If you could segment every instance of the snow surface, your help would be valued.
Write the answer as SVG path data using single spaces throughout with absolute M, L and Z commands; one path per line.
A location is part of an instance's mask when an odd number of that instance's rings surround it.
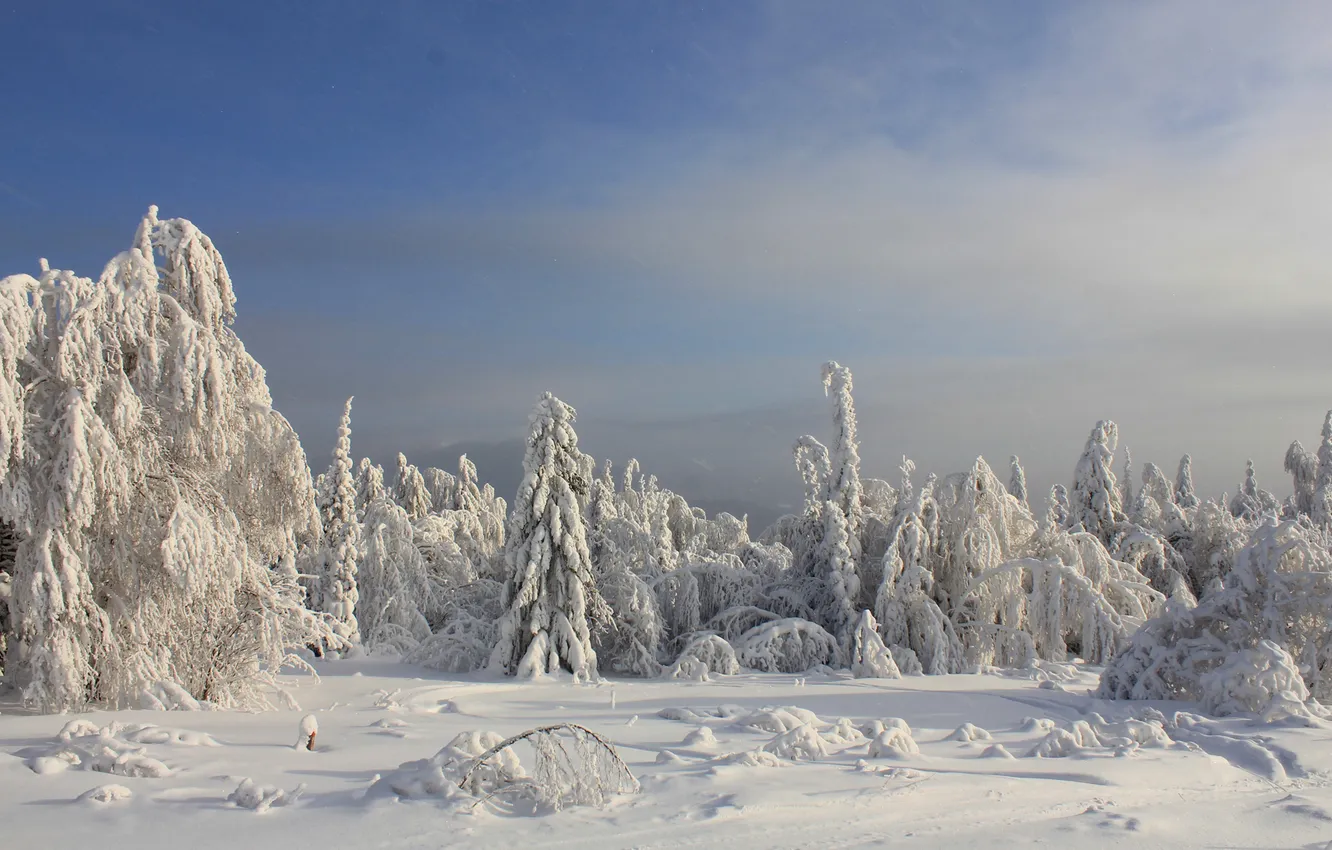
M 321 662 L 321 679 L 295 682 L 303 711 L 120 711 L 61 716 L 27 714 L 14 703 L 0 703 L 0 816 L 6 847 L 266 848 L 321 847 L 850 847 L 897 844 L 913 847 L 1016 846 L 1101 847 L 1110 842 L 1155 847 L 1325 847 L 1332 838 L 1332 731 L 1321 725 L 1256 725 L 1249 717 L 1207 718 L 1194 705 L 1094 700 L 1097 669 L 1083 667 L 1057 685 L 1011 674 L 855 679 L 847 672 L 715 676 L 709 681 L 620 679 L 585 685 L 558 678 L 525 683 L 478 674 L 456 678 L 380 658 Z M 445 787 L 394 779 L 418 774 L 462 733 L 511 735 L 533 727 L 564 722 L 581 724 L 610 740 L 642 786 L 638 794 L 615 796 L 607 806 L 536 815 Z M 320 730 L 314 752 L 292 748 L 292 732 L 311 712 Z M 513 748 L 522 767 L 531 770 L 532 751 Z

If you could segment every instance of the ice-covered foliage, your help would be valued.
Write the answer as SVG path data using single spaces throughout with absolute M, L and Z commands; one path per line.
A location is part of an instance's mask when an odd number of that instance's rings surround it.
M 670 677 L 704 680 L 713 674 L 732 675 L 740 672 L 740 665 L 731 644 L 717 634 L 706 632 L 701 632 L 692 636 L 687 642 L 669 671 Z
M 392 647 L 400 651 L 410 650 L 432 633 L 424 612 L 435 610 L 433 585 L 424 560 L 413 539 L 413 527 L 406 510 L 388 498 L 380 498 L 367 507 L 365 514 L 364 554 L 359 569 L 360 592 L 356 611 L 364 642 L 372 648 Z
M 601 736 L 578 724 L 560 724 L 536 728 L 497 742 L 471 760 L 458 785 L 475 795 L 493 796 L 507 794 L 517 794 L 530 797 L 544 809 L 556 811 L 567 806 L 599 806 L 605 804 L 611 795 L 637 793 L 639 784 L 611 744 Z M 518 776 L 513 764 L 512 747 L 522 742 L 529 743 L 535 756 L 530 777 Z M 490 763 L 499 757 L 506 770 L 496 771 Z
M 157 682 L 175 682 L 195 697 L 224 705 L 267 705 L 274 675 L 296 647 L 333 640 L 326 619 L 306 610 L 293 561 L 299 546 L 320 539 L 319 519 L 309 468 L 294 431 L 272 407 L 263 372 L 231 330 L 235 301 L 228 272 L 211 240 L 186 220 L 159 220 L 153 208 L 140 226 L 131 249 L 114 258 L 96 282 L 44 267 L 39 278 L 21 275 L 0 282 L 0 369 L 0 515 L 19 535 L 13 570 L 6 674 L 34 705 L 49 710 L 72 709 L 92 703 L 137 703 L 139 692 Z
M 1308 529 L 1292 521 L 1277 523 L 1274 519 L 1256 529 L 1248 545 L 1236 554 L 1233 566 L 1223 575 L 1223 585 L 1203 597 L 1197 608 L 1170 607 L 1136 632 L 1130 644 L 1110 661 L 1101 679 L 1100 696 L 1115 699 L 1178 699 L 1205 700 L 1213 711 L 1264 711 L 1275 701 L 1286 702 L 1292 693 L 1326 699 L 1332 694 L 1332 632 L 1327 612 L 1332 609 L 1332 557 Z M 1287 673 L 1298 668 L 1307 692 L 1292 687 Z
M 658 656 L 665 631 L 656 597 L 651 588 L 643 579 L 625 567 L 598 574 L 597 581 L 600 595 L 613 615 L 594 638 L 597 657 L 603 667 L 616 673 L 639 676 L 657 676 L 663 671 Z
M 596 596 L 581 502 L 588 496 L 590 465 L 581 454 L 573 427 L 575 411 L 548 392 L 539 401 L 531 415 L 524 460 L 524 478 L 511 511 L 504 559 L 508 574 L 504 594 L 505 614 L 500 618 L 498 639 L 489 666 L 508 675 L 530 676 L 553 673 L 564 666 L 578 679 L 597 678 L 597 657 L 590 638 L 589 609 L 601 602 Z
M 804 620 L 789 618 L 762 623 L 741 635 L 734 645 L 736 656 L 742 666 L 765 672 L 781 672 L 788 673 L 803 672 L 820 665 L 837 666 L 841 664 L 841 651 L 836 639 L 818 624 Z

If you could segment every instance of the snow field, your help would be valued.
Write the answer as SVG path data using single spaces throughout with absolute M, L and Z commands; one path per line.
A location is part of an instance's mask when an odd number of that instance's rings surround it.
M 666 679 L 574 684 L 568 679 L 517 683 L 478 675 L 449 679 L 384 659 L 321 663 L 322 679 L 294 684 L 305 711 L 96 712 L 72 717 L 25 715 L 9 704 L 0 709 L 0 816 L 19 846 L 233 847 L 326 846 L 418 847 L 507 846 L 688 847 L 692 846 L 841 847 L 911 840 L 913 846 L 1014 846 L 1040 840 L 1078 848 L 1121 834 L 1159 846 L 1313 846 L 1332 837 L 1332 793 L 1326 728 L 1297 724 L 1256 726 L 1242 716 L 1216 721 L 1193 713 L 1188 705 L 1093 700 L 1094 669 L 1055 691 L 1029 678 L 989 675 L 856 679 L 844 672 L 800 675 L 746 673 L 697 683 Z M 469 758 L 513 734 L 542 724 L 582 723 L 614 745 L 642 790 L 610 797 L 606 804 L 550 811 L 469 793 L 456 784 Z M 491 776 L 531 778 L 533 751 L 524 743 L 487 762 Z M 292 746 L 309 725 L 314 716 L 319 734 L 314 752 Z

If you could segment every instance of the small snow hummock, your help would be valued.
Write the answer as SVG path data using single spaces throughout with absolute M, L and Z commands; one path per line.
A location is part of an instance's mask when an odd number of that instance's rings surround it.
M 987 741 L 992 739 L 991 734 L 986 730 L 976 726 L 968 722 L 961 725 L 944 740 L 949 741 L 966 742 L 983 741 Z
M 871 742 L 868 749 L 868 757 L 873 758 L 903 758 L 919 754 L 919 749 L 913 737 L 898 727 L 889 727 L 877 735 Z
M 133 792 L 125 786 L 116 784 L 109 784 L 96 787 L 78 796 L 78 801 L 105 804 L 125 801 L 133 798 Z
M 247 777 L 243 779 L 236 789 L 226 799 L 238 807 L 249 809 L 262 814 L 274 807 L 284 807 L 292 804 L 301 796 L 306 787 L 303 783 L 289 791 L 272 786 L 262 786 L 255 783 L 253 779 Z
M 318 730 L 318 725 L 316 717 L 312 714 L 306 714 L 300 721 L 298 742 L 295 748 L 313 751 L 315 748 L 315 741 Z

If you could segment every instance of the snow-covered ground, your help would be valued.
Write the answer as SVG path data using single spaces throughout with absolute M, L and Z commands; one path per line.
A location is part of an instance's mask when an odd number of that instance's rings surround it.
M 991 675 L 957 675 L 870 681 L 837 674 L 744 674 L 707 681 L 618 680 L 592 685 L 443 676 L 381 659 L 322 663 L 322 679 L 301 681 L 294 690 L 304 709 L 267 713 L 121 711 L 59 716 L 25 714 L 13 704 L 0 704 L 0 817 L 8 848 L 122 847 L 261 848 L 278 847 L 811 847 L 1104 846 L 1110 841 L 1152 847 L 1332 848 L 1332 731 L 1324 728 L 1258 727 L 1239 717 L 1217 722 L 1188 713 L 1190 706 L 1097 701 L 1088 696 L 1096 671 L 1054 671 L 1059 682 Z M 458 734 L 475 729 L 509 735 L 540 724 L 577 722 L 611 740 L 642 786 L 639 793 L 615 797 L 605 808 L 577 807 L 537 815 L 447 792 L 431 797 L 409 762 L 432 757 Z M 318 721 L 315 751 L 297 749 L 309 713 Z M 521 744 L 514 749 L 527 767 L 533 754 Z M 403 800 L 393 787 L 422 795 Z

